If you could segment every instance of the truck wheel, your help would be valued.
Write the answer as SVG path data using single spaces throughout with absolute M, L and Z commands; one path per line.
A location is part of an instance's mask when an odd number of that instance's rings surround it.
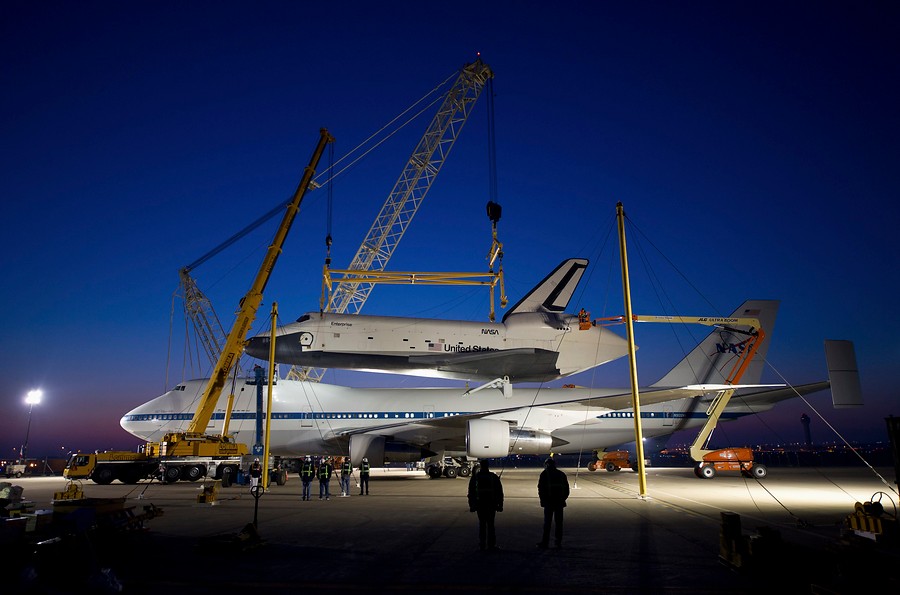
M 460 467 L 458 471 L 458 475 L 461 477 L 469 477 L 471 473 L 471 468 L 467 465 Z
M 113 481 L 114 477 L 113 471 L 108 468 L 104 467 L 96 470 L 96 471 L 92 476 L 92 480 L 96 483 L 102 485 L 108 485 Z
M 754 464 L 750 471 L 753 477 L 757 479 L 764 479 L 767 475 L 767 469 L 764 465 L 760 464 Z
M 617 470 L 617 468 L 615 464 L 611 462 L 608 462 L 605 466 L 606 471 L 609 472 L 613 472 Z
M 444 470 L 444 475 L 448 478 L 453 479 L 457 477 L 458 473 L 457 474 L 457 469 L 454 467 L 446 467 Z
M 195 482 L 205 475 L 205 469 L 201 466 L 195 465 L 184 468 L 183 473 L 183 478 L 189 481 Z
M 178 466 L 171 466 L 166 468 L 164 475 L 165 483 L 175 483 L 180 479 L 181 471 Z
M 427 471 L 430 478 L 437 479 L 441 477 L 442 471 L 439 465 L 435 465 L 429 466 Z
M 712 465 L 705 465 L 700 467 L 698 476 L 704 479 L 711 479 L 715 477 L 716 473 L 715 467 Z
M 15 478 L 21 478 L 23 474 L 22 473 L 21 471 L 17 471 L 15 474 Z
M 590 472 L 593 472 L 597 470 L 598 462 L 599 461 L 590 461 L 592 462 L 588 463 L 587 467 Z

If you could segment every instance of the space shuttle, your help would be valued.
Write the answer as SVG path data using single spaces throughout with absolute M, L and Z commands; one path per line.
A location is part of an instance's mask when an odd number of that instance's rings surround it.
M 486 381 L 502 378 L 511 382 L 547 382 L 581 372 L 627 355 L 628 347 L 625 339 L 606 328 L 593 324 L 586 313 L 570 314 L 565 312 L 588 264 L 587 259 L 570 258 L 560 264 L 506 313 L 499 323 L 321 312 L 306 313 L 295 322 L 276 330 L 274 362 L 306 367 L 343 369 L 463 380 Z M 249 338 L 244 351 L 252 357 L 268 361 L 271 337 L 267 334 Z

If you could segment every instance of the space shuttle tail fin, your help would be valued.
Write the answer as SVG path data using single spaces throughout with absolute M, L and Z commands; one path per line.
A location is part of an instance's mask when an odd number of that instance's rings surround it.
M 503 320 L 512 314 L 526 312 L 539 312 L 562 313 L 571 299 L 584 273 L 588 263 L 588 259 L 572 258 L 561 263 L 535 287 L 530 291 L 504 315 Z

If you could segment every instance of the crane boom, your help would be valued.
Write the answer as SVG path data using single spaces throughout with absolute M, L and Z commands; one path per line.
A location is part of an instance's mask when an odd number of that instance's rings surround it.
M 383 271 L 456 141 L 485 85 L 494 75 L 490 67 L 479 58 L 475 62 L 465 65 L 445 97 L 444 101 L 412 153 L 404 169 L 347 269 L 351 271 Z M 372 283 L 365 282 L 362 275 L 359 282 L 342 283 L 332 294 L 326 311 L 338 313 L 359 313 L 373 287 Z M 325 370 L 299 369 L 292 367 L 288 378 L 319 380 Z
M 206 430 L 231 370 L 236 366 L 244 347 L 244 343 L 262 300 L 264 291 L 281 251 L 288 232 L 298 211 L 306 191 L 309 187 L 325 146 L 334 139 L 326 129 L 321 129 L 319 140 L 308 165 L 270 245 L 248 293 L 241 299 L 235 321 L 227 336 L 220 355 L 188 428 L 184 434 L 169 434 L 163 439 L 167 443 L 165 451 L 169 455 L 198 454 L 196 445 L 200 443 L 224 444 L 229 442 L 228 436 L 205 436 Z M 233 451 L 235 444 L 226 449 Z

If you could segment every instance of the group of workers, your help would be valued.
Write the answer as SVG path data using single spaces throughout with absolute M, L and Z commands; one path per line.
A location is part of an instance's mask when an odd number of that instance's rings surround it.
M 503 511 L 504 494 L 500 477 L 490 471 L 488 460 L 484 459 L 479 462 L 478 472 L 472 475 L 468 488 L 468 500 L 470 511 L 477 513 L 479 524 L 479 545 L 482 550 L 498 550 L 496 543 L 495 522 L 496 513 Z M 567 476 L 557 468 L 554 459 L 548 458 L 539 477 L 537 488 L 540 504 L 544 511 L 544 520 L 541 540 L 536 547 L 544 549 L 549 546 L 551 526 L 555 527 L 554 542 L 556 547 L 561 547 L 563 532 L 563 513 L 569 493 Z M 308 454 L 301 463 L 302 501 L 311 500 L 311 485 L 314 479 L 319 480 L 319 500 L 330 500 L 330 479 L 335 472 L 335 460 L 329 456 L 315 460 Z M 350 497 L 350 481 L 354 468 L 349 457 L 339 459 L 339 475 L 342 497 Z M 360 495 L 369 495 L 370 466 L 367 457 L 358 466 Z M 258 458 L 250 466 L 251 489 L 257 488 L 261 474 L 261 465 Z
M 331 457 L 323 457 L 314 462 L 311 456 L 307 455 L 301 464 L 300 471 L 300 476 L 302 484 L 302 501 L 311 500 L 311 485 L 314 479 L 319 479 L 319 500 L 330 500 L 330 482 L 332 475 L 339 471 L 339 476 L 341 488 L 341 497 L 350 497 L 350 479 L 354 472 L 354 467 L 349 457 L 344 457 L 339 462 L 338 470 L 335 469 L 335 460 Z M 359 474 L 357 483 L 360 490 L 360 495 L 369 495 L 369 485 L 370 465 L 367 458 L 363 458 L 361 463 L 357 467 Z

